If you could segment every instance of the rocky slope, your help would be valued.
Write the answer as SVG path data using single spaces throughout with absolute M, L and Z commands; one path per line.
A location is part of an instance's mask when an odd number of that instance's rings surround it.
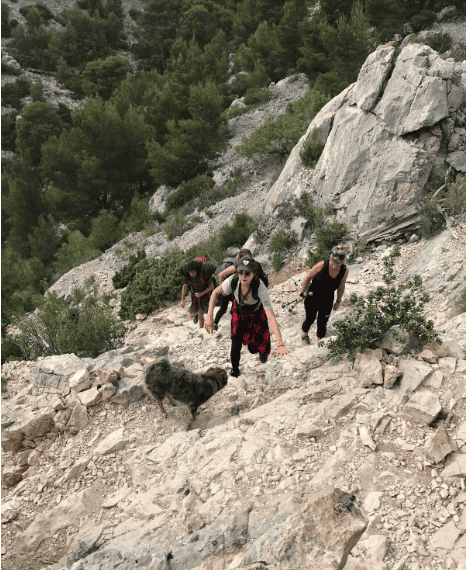
M 425 289 L 433 296 L 426 313 L 436 324 L 443 342 L 418 354 L 388 340 L 352 364 L 345 359 L 331 358 L 325 348 L 300 346 L 301 307 L 291 314 L 280 305 L 294 298 L 305 274 L 286 267 L 282 275 L 272 275 L 271 295 L 285 342 L 293 352 L 281 360 L 272 355 L 265 365 L 243 350 L 241 375 L 208 401 L 189 432 L 185 406 L 170 408 L 168 419 L 162 419 L 157 408 L 141 392 L 144 366 L 164 353 L 196 373 L 214 364 L 229 368 L 229 321 L 224 316 L 217 333 L 211 336 L 194 326 L 177 304 L 151 314 L 127 337 L 125 346 L 93 360 L 67 355 L 2 366 L 2 374 L 10 380 L 2 404 L 2 566 L 8 570 L 94 570 L 146 568 L 150 570 L 332 569 L 371 570 L 466 570 L 466 412 L 464 394 L 466 366 L 466 315 L 458 315 L 459 295 L 465 283 L 466 218 L 454 219 L 455 238 L 448 229 L 432 240 L 407 244 L 398 238 L 403 256 L 395 261 L 399 283 L 414 273 L 421 273 Z M 231 176 L 238 164 L 250 177 L 250 187 L 242 194 L 212 207 L 213 216 L 170 243 L 161 231 L 151 237 L 136 233 L 126 240 L 153 257 L 177 247 L 184 249 L 210 235 L 242 210 L 256 217 L 269 208 L 272 215 L 263 221 L 270 234 L 286 226 L 275 217 L 275 205 L 308 190 L 325 201 L 343 196 L 338 216 L 354 223 L 351 237 L 380 217 L 396 193 L 408 207 L 435 163 L 442 165 L 451 152 L 464 153 L 464 67 L 440 60 L 425 46 L 407 46 L 404 57 L 392 46 L 385 46 L 369 59 L 357 83 L 330 103 L 310 126 L 279 178 L 271 162 L 241 162 L 233 148 L 269 115 L 283 112 L 287 102 L 303 95 L 308 88 L 300 76 L 273 86 L 277 96 L 269 104 L 230 122 L 236 134 L 215 172 L 219 184 Z M 374 109 L 392 92 L 392 105 L 402 93 L 388 89 L 396 67 L 404 60 L 410 80 L 442 85 L 448 111 L 418 121 L 416 133 L 390 131 Z M 64 297 L 92 276 L 103 291 L 112 289 L 111 275 L 125 262 L 123 241 L 98 258 L 67 273 L 51 288 Z M 329 335 L 335 334 L 332 321 L 350 312 L 348 297 L 354 291 L 363 294 L 380 282 L 383 259 L 393 244 L 391 240 L 373 245 L 369 253 L 353 260 L 343 307 L 333 315 Z M 350 145 L 343 161 L 337 129 L 352 115 L 372 124 L 371 128 L 353 126 L 355 138 L 377 131 L 387 144 Z M 296 157 L 313 128 L 326 125 L 327 144 L 315 171 L 304 169 Z M 313 239 L 303 231 L 299 254 L 304 256 Z M 267 263 L 267 242 L 254 250 Z M 344 185 L 330 188 L 329 181 L 340 177 Z M 363 182 L 357 171 L 367 176 L 360 193 L 353 188 Z M 390 73 L 379 76 L 385 60 Z M 427 97 L 425 109 L 432 110 L 432 98 Z M 363 108 L 372 93 L 372 108 Z M 385 166 L 376 170 L 378 157 Z
M 465 218 L 457 220 L 458 240 L 446 231 L 430 242 L 403 245 L 395 269 L 400 282 L 420 265 L 426 286 L 432 292 L 431 315 L 439 320 L 443 344 L 421 354 L 399 354 L 402 347 L 389 341 L 352 365 L 345 359 L 330 358 L 326 348 L 310 347 L 300 347 L 301 310 L 290 313 L 280 305 L 294 298 L 305 272 L 271 287 L 271 295 L 285 341 L 292 354 L 280 360 L 272 354 L 267 365 L 243 350 L 241 374 L 207 402 L 189 432 L 185 406 L 170 409 L 166 421 L 140 390 L 145 365 L 163 353 L 196 372 L 215 364 L 229 369 L 229 320 L 225 316 L 213 337 L 192 324 L 178 305 L 153 313 L 130 334 L 124 347 L 93 360 L 67 355 L 4 365 L 1 373 L 10 379 L 2 407 L 3 523 L 2 566 L 7 569 L 104 570 L 112 568 L 183 569 L 336 568 L 351 551 L 344 568 L 364 570 L 394 569 L 417 570 L 464 569 L 466 565 L 466 487 L 466 404 L 463 393 L 466 368 L 466 315 L 455 316 L 454 298 L 444 301 L 465 281 L 466 267 L 462 259 L 466 242 Z M 387 246 L 381 246 L 350 269 L 350 280 L 340 317 L 348 310 L 347 299 L 352 290 L 366 291 L 377 284 Z M 452 277 L 443 270 L 454 266 L 461 263 Z

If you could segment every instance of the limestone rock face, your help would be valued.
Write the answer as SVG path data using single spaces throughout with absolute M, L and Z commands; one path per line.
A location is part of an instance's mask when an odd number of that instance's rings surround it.
M 4 451 L 10 451 L 16 453 L 19 449 L 24 438 L 31 439 L 41 436 L 51 430 L 54 425 L 54 418 L 56 411 L 52 408 L 44 408 L 37 410 L 31 407 L 21 407 L 16 412 L 16 422 L 2 430 L 2 440 L 1 444 Z
M 303 193 L 309 193 L 320 207 L 330 202 L 337 208 L 338 218 L 365 230 L 393 218 L 407 218 L 415 214 L 418 192 L 427 182 L 441 146 L 446 131 L 438 128 L 446 120 L 456 121 L 450 117 L 465 103 L 466 93 L 462 80 L 462 64 L 444 60 L 430 47 L 419 44 L 407 44 L 398 56 L 392 46 L 381 46 L 367 58 L 355 83 L 327 104 L 316 116 L 292 152 L 280 176 L 270 190 L 264 208 L 264 215 L 272 214 L 277 205 Z M 324 148 L 316 167 L 304 176 L 299 153 L 315 129 L 319 129 Z M 455 164 L 455 169 L 462 170 L 465 162 L 464 150 L 460 148 L 449 154 L 449 161 Z M 452 128 L 448 140 L 455 134 Z M 452 145 L 457 148 L 461 141 Z
M 388 83 L 381 100 L 374 111 L 391 133 L 400 135 L 418 130 L 423 127 L 434 125 L 448 116 L 447 83 L 442 77 L 428 75 L 430 66 L 435 62 L 432 72 L 447 75 L 451 72 L 451 65 L 446 69 L 438 63 L 438 54 L 428 47 L 417 44 L 411 44 L 404 48 L 398 59 L 393 73 Z
M 362 510 L 355 505 L 353 496 L 335 489 L 305 506 L 303 510 L 290 517 L 278 536 L 273 541 L 265 540 L 254 553 L 255 561 L 248 556 L 247 563 L 263 560 L 271 562 L 283 562 L 288 559 L 295 567 L 324 570 L 333 570 L 337 568 L 343 568 L 347 559 L 349 552 L 358 541 L 367 526 L 368 522 Z
M 384 84 L 393 68 L 395 53 L 395 47 L 382 45 L 366 59 L 359 73 L 357 82 L 351 96 L 350 101 L 365 111 L 371 111 L 373 108 L 382 91 Z

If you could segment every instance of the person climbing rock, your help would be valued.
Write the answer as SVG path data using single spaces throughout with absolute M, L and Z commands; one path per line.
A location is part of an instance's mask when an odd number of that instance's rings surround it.
M 300 293 L 295 301 L 299 302 L 305 297 L 304 305 L 306 317 L 302 325 L 302 344 L 310 344 L 308 333 L 317 316 L 317 337 L 319 341 L 326 336 L 326 329 L 332 308 L 336 311 L 340 307 L 349 271 L 344 263 L 346 256 L 344 249 L 340 246 L 333 249 L 328 259 L 321 261 L 314 265 L 304 280 Z M 334 294 L 337 290 L 337 298 L 334 303 Z
M 216 282 L 214 274 L 215 270 L 215 266 L 200 259 L 196 258 L 187 262 L 181 266 L 180 272 L 184 279 L 184 283 L 182 288 L 180 305 L 184 308 L 186 295 L 189 289 L 191 296 L 191 303 L 188 311 L 195 324 L 199 321 L 200 328 L 204 328 L 204 315 L 208 310 L 211 291 L 215 288 Z
M 252 257 L 243 257 L 238 263 L 236 270 L 236 275 L 231 276 L 215 289 L 211 297 L 205 328 L 210 334 L 213 329 L 213 311 L 218 294 L 229 295 L 233 293 L 234 298 L 232 307 L 231 332 L 232 343 L 230 353 L 232 368 L 229 375 L 237 377 L 241 374 L 239 367 L 242 344 L 246 344 L 251 354 L 259 353 L 259 358 L 262 363 L 267 362 L 271 349 L 269 323 L 277 342 L 277 356 L 283 356 L 290 352 L 284 345 L 281 334 L 273 309 L 268 290 L 263 281 L 258 278 L 259 265 Z

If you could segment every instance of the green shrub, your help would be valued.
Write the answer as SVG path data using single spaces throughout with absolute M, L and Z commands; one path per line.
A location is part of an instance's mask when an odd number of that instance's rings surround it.
M 51 51 L 49 49 L 49 44 L 52 38 L 56 33 L 52 31 L 46 30 L 42 26 L 40 14 L 36 7 L 32 6 L 28 12 L 28 21 L 26 30 L 21 26 L 17 26 L 13 31 L 13 41 L 11 45 L 13 55 L 23 68 L 31 68 L 40 69 L 46 71 L 54 71 L 55 67 Z
M 165 222 L 167 218 L 168 217 L 164 214 L 158 211 L 155 211 L 153 214 L 153 220 L 161 224 Z
M 466 211 L 466 178 L 462 177 L 457 179 L 454 183 L 450 184 L 446 191 L 443 195 L 445 196 L 443 205 L 447 213 L 452 216 L 461 214 Z
M 256 106 L 252 105 L 251 105 L 243 107 L 236 105 L 234 105 L 234 106 L 225 111 L 224 114 L 225 118 L 227 121 L 238 116 L 240 116 L 248 112 L 254 108 Z
M 9 115 L 2 115 L 1 120 L 1 134 L 2 150 L 7 151 L 15 152 L 16 130 L 16 120 Z
M 462 313 L 465 313 L 466 311 L 466 287 L 465 287 L 462 292 L 460 299 L 460 309 Z
M 29 80 L 23 77 L 20 77 L 12 83 L 5 84 L 2 88 L 2 93 L 1 100 L 2 106 L 7 106 L 9 105 L 14 108 L 21 110 L 22 106 L 20 100 L 25 97 L 27 97 L 30 93 L 31 84 Z
M 271 94 L 268 88 L 249 88 L 246 92 L 244 98 L 244 103 L 248 106 L 255 106 L 259 104 L 264 103 L 270 100 Z
M 100 211 L 98 216 L 91 221 L 91 230 L 89 234 L 88 241 L 91 249 L 95 250 L 104 251 L 120 240 L 124 234 L 124 230 L 118 223 L 118 218 L 113 214 L 104 209 Z
M 315 168 L 324 148 L 320 134 L 318 129 L 314 129 L 311 135 L 308 140 L 304 144 L 302 149 L 300 152 L 300 157 L 303 165 L 309 168 Z
M 384 334 L 395 327 L 399 327 L 406 332 L 415 334 L 419 340 L 421 344 L 434 340 L 439 341 L 438 335 L 433 328 L 433 322 L 424 320 L 423 312 L 424 306 L 429 300 L 429 296 L 421 291 L 422 279 L 417 275 L 403 286 L 397 288 L 393 285 L 395 278 L 393 269 L 394 263 L 394 258 L 400 255 L 399 248 L 395 248 L 393 252 L 384 259 L 385 271 L 383 279 L 387 287 L 379 287 L 362 298 L 353 293 L 349 299 L 356 309 L 354 314 L 334 323 L 335 328 L 339 331 L 336 339 L 329 342 L 327 346 L 331 353 L 335 355 L 348 355 L 349 359 L 354 360 L 356 353 L 362 353 L 368 348 L 374 347 Z M 398 335 L 392 331 L 392 337 L 401 340 Z
M 362 255 L 366 252 L 371 249 L 368 244 L 367 241 L 363 240 L 359 242 L 357 246 L 354 250 L 352 255 L 354 259 Z
M 78 355 L 83 353 L 95 359 L 100 353 L 114 349 L 120 346 L 124 339 L 128 328 L 114 316 L 111 308 L 108 304 L 108 296 L 102 297 L 97 297 L 97 290 L 95 286 L 91 292 L 84 297 L 84 292 L 77 289 L 68 300 L 58 298 L 56 293 L 49 294 L 44 298 L 38 313 L 29 318 L 15 323 L 21 332 L 15 339 L 25 360 L 34 360 L 39 357 L 73 353 Z M 80 315 L 77 319 L 70 309 L 75 306 L 76 301 L 85 298 L 80 309 Z
M 112 279 L 113 285 L 115 289 L 127 287 L 130 282 L 135 278 L 137 272 L 140 267 L 140 262 L 146 258 L 146 253 L 144 249 L 140 249 L 136 255 L 130 255 L 128 263 L 121 269 L 115 273 Z
M 167 198 L 165 207 L 167 212 L 172 211 L 179 208 L 189 201 L 199 197 L 202 193 L 207 192 L 213 188 L 215 184 L 212 178 L 206 175 L 199 175 L 194 178 L 181 184 L 175 193 L 172 194 Z
M 240 247 L 245 243 L 256 227 L 256 223 L 246 214 L 242 213 L 243 214 L 236 214 L 232 224 L 224 226 L 220 229 L 218 236 L 219 236 L 219 246 L 223 249 L 228 249 L 234 247 Z
M 23 356 L 19 345 L 15 341 L 15 339 L 12 335 L 8 334 L 2 337 L 1 342 L 1 364 L 12 361 L 19 361 L 23 360 Z
M 450 34 L 446 33 L 438 32 L 433 34 L 429 34 L 428 36 L 422 43 L 426 44 L 436 51 L 440 54 L 442 54 L 451 49 L 453 45 L 453 39 Z
M 329 99 L 317 90 L 311 89 L 304 97 L 293 103 L 288 103 L 285 113 L 275 119 L 271 116 L 258 128 L 254 130 L 250 137 L 243 137 L 242 142 L 235 150 L 238 154 L 251 158 L 254 153 L 263 154 L 272 153 L 289 154 L 306 130 L 308 125 Z
M 2 376 L 1 379 L 1 392 L 3 393 L 7 391 L 7 386 L 8 380 Z
M 281 253 L 291 248 L 298 243 L 297 236 L 295 232 L 290 233 L 292 234 L 279 233 L 275 234 L 272 238 L 270 242 L 269 248 L 271 252 Z
M 131 8 L 128 13 L 130 17 L 131 17 L 133 21 L 137 22 L 142 15 L 142 12 L 139 10 L 132 8 Z
M 310 249 L 308 253 L 307 266 L 312 267 L 324 258 L 328 256 L 334 246 L 338 245 L 347 232 L 347 228 L 346 224 L 335 221 L 327 226 L 315 228 L 317 251 L 314 253 Z
M 179 271 L 182 264 L 191 257 L 186 252 L 174 251 L 158 259 L 143 260 L 144 269 L 136 274 L 121 296 L 121 306 L 119 314 L 122 319 L 133 319 L 137 313 L 149 313 L 163 305 L 163 301 L 171 301 L 180 298 L 183 279 Z
M 29 10 L 34 6 L 38 11 L 40 16 L 40 20 L 41 24 L 45 24 L 52 19 L 54 19 L 53 13 L 44 5 L 40 3 L 36 3 L 38 4 L 25 6 L 20 8 L 19 11 L 22 16 L 27 19 Z
M 215 215 L 214 214 L 211 210 L 206 210 L 205 212 L 208 217 L 211 218 Z
M 427 238 L 431 237 L 440 231 L 443 227 L 445 223 L 443 215 L 439 212 L 437 207 L 439 203 L 438 197 L 426 199 L 420 209 L 420 217 L 418 225 L 421 236 Z
M 74 267 L 101 256 L 101 251 L 93 247 L 90 241 L 79 230 L 68 232 L 67 238 L 67 242 L 63 243 L 59 250 L 54 254 L 55 260 L 52 265 L 57 273 L 57 279 L 62 275 L 66 273 Z
M 132 319 L 137 313 L 148 313 L 163 305 L 164 301 L 179 299 L 183 281 L 179 273 L 180 266 L 187 260 L 200 256 L 206 257 L 211 263 L 219 264 L 230 247 L 241 247 L 255 229 L 256 223 L 245 214 L 237 214 L 231 225 L 223 226 L 218 233 L 207 240 L 191 247 L 187 252 L 173 251 L 158 259 L 144 259 L 144 254 L 140 253 L 141 259 L 130 257 L 130 263 L 114 276 L 114 287 L 118 288 L 126 286 L 126 290 L 122 293 L 120 315 L 123 319 Z
M 278 272 L 283 267 L 283 263 L 281 258 L 279 254 L 277 253 L 275 253 L 273 257 L 272 266 L 274 270 Z
M 122 222 L 121 226 L 125 231 L 132 232 L 139 232 L 150 225 L 155 221 L 159 221 L 161 218 L 159 213 L 153 214 L 150 211 L 148 201 L 134 197 L 132 201 L 131 200 L 130 213 L 128 219 Z
M 11 36 L 11 30 L 12 32 L 11 24 L 9 20 L 9 14 L 10 8 L 3 1 L 1 4 L 1 37 L 6 38 Z M 3 65 L 4 65 L 2 61 L 2 76 L 4 73 Z
M 17 76 L 21 75 L 21 70 L 17 68 L 2 61 L 1 66 L 1 74 L 4 75 L 8 75 Z M 6 5 L 2 3 L 2 5 L 1 3 L 2 9 Z M 2 36 L 3 38 L 3 33 Z
M 191 223 L 186 216 L 183 215 L 180 211 L 174 210 L 169 216 L 167 221 L 164 225 L 163 228 L 169 240 L 182 235 L 187 231 L 193 227 Z
M 416 14 L 412 17 L 411 22 L 413 28 L 416 33 L 431 26 L 436 21 L 437 17 L 435 12 L 431 10 L 424 9 L 419 12 L 419 14 Z

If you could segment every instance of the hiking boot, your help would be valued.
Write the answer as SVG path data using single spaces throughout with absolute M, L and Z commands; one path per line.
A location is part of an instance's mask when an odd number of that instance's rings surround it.
M 213 330 L 217 331 L 218 329 L 218 324 L 214 324 L 213 326 Z
M 240 376 L 241 374 L 240 370 L 239 369 L 235 370 L 236 369 L 231 369 L 229 375 L 236 378 Z
M 268 359 L 268 355 L 264 353 L 260 353 L 259 355 L 259 359 L 261 363 L 266 363 Z
M 302 344 L 305 345 L 311 345 L 310 340 L 308 335 L 304 336 L 302 336 Z
M 198 323 L 198 315 L 196 315 L 193 319 L 193 323 L 196 324 Z

